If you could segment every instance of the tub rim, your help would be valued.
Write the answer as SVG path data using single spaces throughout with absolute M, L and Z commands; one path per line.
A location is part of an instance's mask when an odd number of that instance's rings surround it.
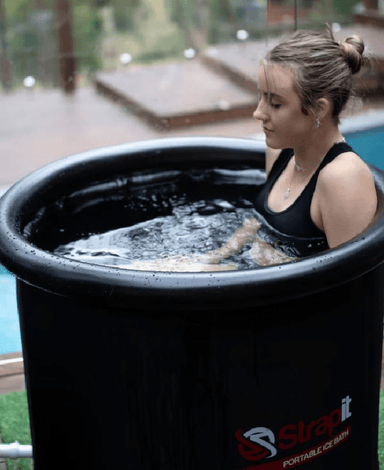
M 20 211 L 32 199 L 31 194 L 37 195 L 49 190 L 49 183 L 54 177 L 59 180 L 68 176 L 69 169 L 84 168 L 91 162 L 97 164 L 112 156 L 118 158 L 127 154 L 139 156 L 145 151 L 160 156 L 163 151 L 171 149 L 179 152 L 182 148 L 235 151 L 239 154 L 265 151 L 265 143 L 251 139 L 240 139 L 221 137 L 189 137 L 156 139 L 103 148 L 81 153 L 50 164 L 25 177 L 10 188 L 0 200 L 0 260 L 7 270 L 26 283 L 49 292 L 68 297 L 88 299 L 105 304 L 118 304 L 124 299 L 145 300 L 152 296 L 147 308 L 153 308 L 153 302 L 174 302 L 186 305 L 190 302 L 194 303 L 196 296 L 208 304 L 225 303 L 228 299 L 249 297 L 249 289 L 252 289 L 252 305 L 263 305 L 301 297 L 333 288 L 364 275 L 379 266 L 384 259 L 384 218 L 382 213 L 376 223 L 353 240 L 335 249 L 292 263 L 241 271 L 184 273 L 127 270 L 79 262 L 58 256 L 38 248 L 27 241 L 15 227 L 20 220 Z M 384 194 L 384 172 L 370 164 L 377 188 Z

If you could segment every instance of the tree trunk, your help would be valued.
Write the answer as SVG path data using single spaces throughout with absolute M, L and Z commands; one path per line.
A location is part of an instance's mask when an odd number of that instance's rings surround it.
M 67 93 L 72 93 L 75 89 L 75 63 L 73 39 L 71 15 L 70 0 L 56 0 L 57 29 L 58 33 L 59 54 L 60 64 L 60 70 L 62 86 L 66 94 Z
M 378 10 L 378 0 L 363 0 L 363 3 L 366 9 L 371 10 Z

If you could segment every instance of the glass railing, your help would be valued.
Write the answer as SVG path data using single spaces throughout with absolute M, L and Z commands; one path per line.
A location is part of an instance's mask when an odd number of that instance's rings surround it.
M 63 87 L 70 91 L 75 88 L 91 86 L 95 73 L 101 71 L 124 70 L 135 65 L 148 66 L 161 63 L 184 61 L 205 53 L 210 46 L 214 45 L 267 39 L 298 28 L 324 28 L 324 23 L 351 24 L 354 5 L 350 2 L 340 2 L 308 0 L 278 0 L 274 2 L 266 0 L 118 0 L 111 1 L 61 0 L 55 2 L 47 0 L 2 0 L 0 8 L 1 29 L 0 48 L 2 58 L 0 71 L 2 90 L 16 90 L 24 87 L 37 89 Z

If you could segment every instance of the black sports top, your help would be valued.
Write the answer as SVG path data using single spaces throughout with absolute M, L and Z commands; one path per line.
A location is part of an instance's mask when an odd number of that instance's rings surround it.
M 292 149 L 285 149 L 281 151 L 271 170 L 268 178 L 257 197 L 255 203 L 255 209 L 262 217 L 269 228 L 278 236 L 279 240 L 278 244 L 287 245 L 292 248 L 291 253 L 297 256 L 306 256 L 323 251 L 329 248 L 324 232 L 317 228 L 311 218 L 310 213 L 311 203 L 320 171 L 329 163 L 342 153 L 353 151 L 348 144 L 342 142 L 334 145 L 327 153 L 319 167 L 311 178 L 309 182 L 300 195 L 288 208 L 280 212 L 274 212 L 268 206 L 268 196 L 274 184 L 284 170 L 287 166 L 294 153 Z

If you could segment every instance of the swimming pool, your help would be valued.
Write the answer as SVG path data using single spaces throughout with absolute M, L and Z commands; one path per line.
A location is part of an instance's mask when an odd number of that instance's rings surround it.
M 381 169 L 384 169 L 384 113 L 376 113 L 376 114 L 364 116 L 364 118 L 356 118 L 349 120 L 341 126 L 341 130 L 347 141 L 360 156 L 366 161 L 376 166 Z M 14 276 L 9 273 L 0 264 L 0 354 L 22 351 L 21 338 L 16 300 L 16 285 Z M 263 138 L 259 134 L 256 138 Z
M 350 134 L 344 133 L 347 142 L 354 150 L 358 154 L 366 161 L 376 166 L 381 169 L 384 169 L 384 127 L 377 128 Z
M 4 267 L 0 265 L 0 335 L 0 354 L 2 354 L 21 351 L 21 338 L 17 308 L 16 297 L 16 286 L 15 277 L 6 271 Z

